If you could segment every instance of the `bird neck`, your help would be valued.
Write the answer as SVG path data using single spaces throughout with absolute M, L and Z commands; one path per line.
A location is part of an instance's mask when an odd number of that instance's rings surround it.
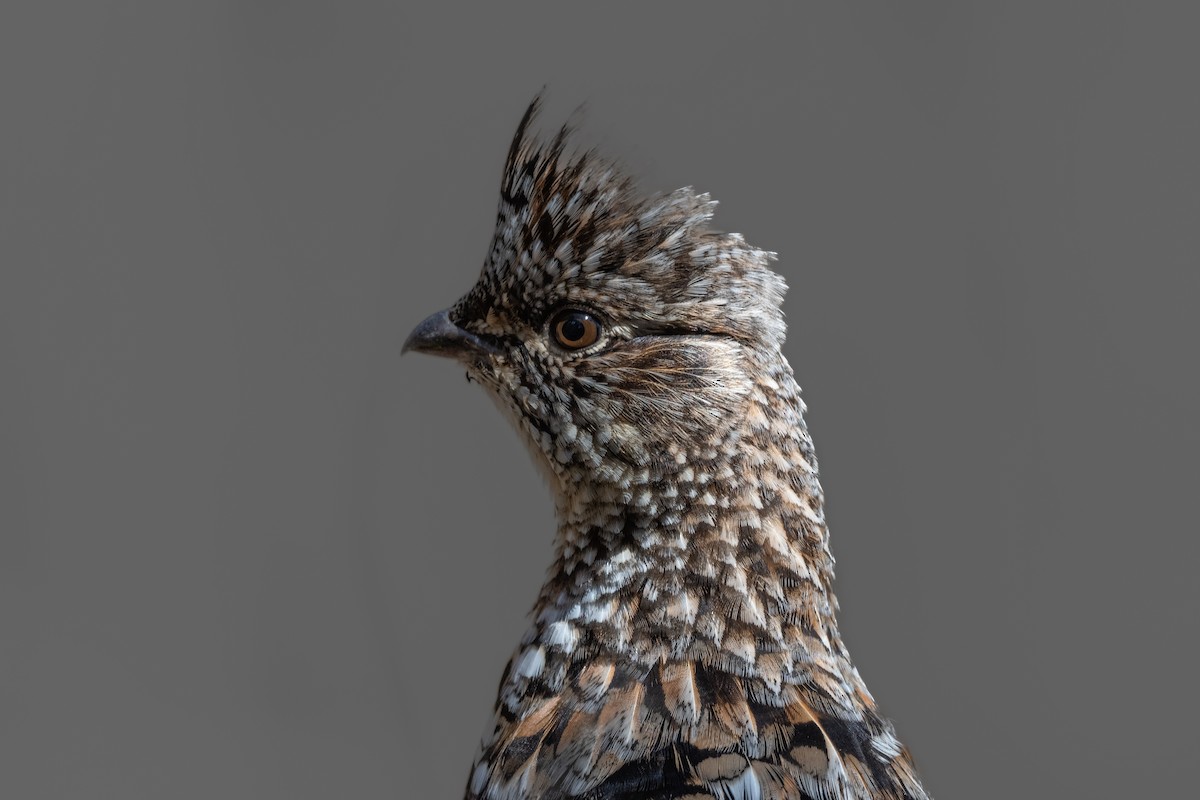
M 804 406 L 789 367 L 782 367 L 754 384 L 743 417 L 716 440 L 699 443 L 653 465 L 625 468 L 616 480 L 582 486 L 558 499 L 559 530 L 556 559 L 534 611 L 535 626 L 527 640 L 548 648 L 617 656 L 645 664 L 672 658 L 696 658 L 737 670 L 753 666 L 763 652 L 792 652 L 799 648 L 841 653 L 831 586 L 833 570 L 813 447 L 803 420 Z

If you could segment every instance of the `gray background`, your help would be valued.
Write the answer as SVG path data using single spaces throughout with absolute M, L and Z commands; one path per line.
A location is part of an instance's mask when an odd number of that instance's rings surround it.
M 778 253 L 790 285 L 788 354 L 805 388 L 830 506 L 844 629 L 859 665 L 939 798 L 1187 796 L 1196 749 L 1196 538 L 1200 177 L 1197 18 L 1144 4 L 814 3 L 767 11 L 608 4 L 410 11 L 402 2 L 9 3 L 0 12 L 0 790 L 4 798 L 458 798 L 499 677 L 550 558 L 551 504 L 522 447 L 487 399 L 449 362 L 397 355 L 408 329 L 471 285 L 490 239 L 503 152 L 527 100 L 548 83 L 547 127 L 586 101 L 585 140 L 626 161 L 651 191 L 693 184 L 722 200 L 717 222 Z

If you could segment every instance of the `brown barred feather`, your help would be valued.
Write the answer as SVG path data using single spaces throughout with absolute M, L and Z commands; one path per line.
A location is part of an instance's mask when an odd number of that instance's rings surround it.
M 709 227 L 714 203 L 689 189 L 651 198 L 639 195 L 618 169 L 591 153 L 568 155 L 566 127 L 546 143 L 529 135 L 536 99 L 519 124 L 504 170 L 496 235 L 477 284 L 455 306 L 420 325 L 405 347 L 458 358 L 513 420 L 554 490 L 559 524 L 554 565 L 532 613 L 532 627 L 505 670 L 491 726 L 468 783 L 467 800 L 680 800 L 798 800 L 822 798 L 925 799 L 908 753 L 883 718 L 847 654 L 838 627 L 823 497 L 799 389 L 782 354 L 784 281 L 767 267 L 772 255 Z M 561 331 L 596 331 L 595 340 L 575 347 Z

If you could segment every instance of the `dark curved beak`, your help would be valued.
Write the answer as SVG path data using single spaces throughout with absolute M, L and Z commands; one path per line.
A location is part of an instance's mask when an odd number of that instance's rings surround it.
M 415 327 L 403 344 L 401 354 L 411 351 L 446 357 L 457 358 L 495 352 L 495 346 L 485 339 L 456 325 L 450 318 L 447 310 L 442 310 L 431 315 Z

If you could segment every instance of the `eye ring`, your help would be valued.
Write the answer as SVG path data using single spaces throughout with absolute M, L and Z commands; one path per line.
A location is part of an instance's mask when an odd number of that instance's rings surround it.
M 588 347 L 600 339 L 601 325 L 593 314 L 579 309 L 566 309 L 555 314 L 550 323 L 550 330 L 557 344 L 569 350 L 578 350 Z

